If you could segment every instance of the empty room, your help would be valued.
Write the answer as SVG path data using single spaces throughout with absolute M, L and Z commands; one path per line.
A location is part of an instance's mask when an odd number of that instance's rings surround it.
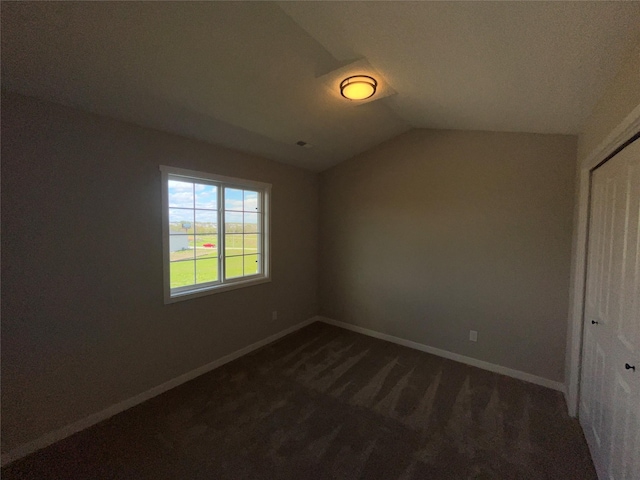
M 3 479 L 425 479 L 640 480 L 640 2 L 266 2 L 54 2 L 2 1 L 1 6 L 1 474 Z

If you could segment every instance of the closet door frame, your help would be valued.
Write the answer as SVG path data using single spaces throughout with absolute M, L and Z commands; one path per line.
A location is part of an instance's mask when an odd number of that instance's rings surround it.
M 589 234 L 589 211 L 591 187 L 591 174 L 594 169 L 620 151 L 640 135 L 640 104 L 607 136 L 604 142 L 586 157 L 578 166 L 577 179 L 577 203 L 575 209 L 574 244 L 572 260 L 570 298 L 567 343 L 565 386 L 565 394 L 569 415 L 576 418 L 579 411 L 581 366 L 582 354 L 587 257 L 587 245 Z

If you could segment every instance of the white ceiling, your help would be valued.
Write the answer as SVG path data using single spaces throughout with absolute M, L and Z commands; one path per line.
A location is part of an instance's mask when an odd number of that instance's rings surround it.
M 63 103 L 128 121 L 224 145 L 314 170 L 322 170 L 414 127 L 576 134 L 619 66 L 621 55 L 640 35 L 640 2 L 202 2 L 2 2 L 2 88 Z M 359 106 L 342 98 L 331 86 L 337 75 L 356 67 L 379 76 L 389 96 Z M 295 146 L 300 139 L 313 145 L 312 149 Z

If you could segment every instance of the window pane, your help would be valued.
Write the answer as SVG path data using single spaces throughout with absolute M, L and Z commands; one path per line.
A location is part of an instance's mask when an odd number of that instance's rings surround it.
M 170 235 L 169 239 L 170 253 L 170 260 L 173 261 L 179 260 L 194 259 L 194 250 L 190 244 L 190 236 L 186 235 Z
M 218 259 L 208 259 L 202 260 L 198 259 L 200 260 L 196 260 L 196 283 L 204 283 L 218 280 Z
M 226 257 L 225 262 L 225 278 L 230 278 L 239 277 L 243 276 L 243 256 L 239 256 L 235 257 Z
M 217 187 L 212 185 L 195 184 L 195 208 L 212 209 L 217 209 Z
M 194 202 L 194 184 L 191 182 L 172 180 L 168 180 L 168 198 L 170 207 L 182 207 L 193 208 Z
M 239 211 L 243 211 L 243 190 L 230 188 L 225 188 L 224 198 L 225 202 L 225 210 Z
M 206 234 L 217 233 L 217 211 L 201 210 L 195 210 L 195 230 L 196 234 Z
M 243 234 L 244 240 L 244 249 L 243 254 L 250 254 L 259 253 L 259 234 Z
M 218 236 L 212 234 L 210 235 L 195 235 L 195 255 L 198 259 L 203 258 L 218 257 Z
M 243 257 L 244 259 L 244 275 L 251 275 L 259 273 L 259 255 L 247 255 Z
M 244 213 L 244 233 L 255 233 L 259 231 L 258 220 L 258 214 L 254 213 Z
M 181 261 L 179 262 L 171 262 L 170 267 L 170 282 L 171 288 L 193 285 L 194 283 L 195 274 L 194 261 Z
M 193 233 L 194 211 L 190 209 L 169 208 L 169 224 L 171 233 Z
M 243 234 L 227 234 L 225 237 L 225 256 L 243 255 Z
M 257 212 L 259 207 L 258 196 L 258 192 L 246 190 L 244 192 L 244 210 L 248 212 Z
M 225 233 L 242 233 L 243 229 L 243 214 L 240 212 L 225 212 Z

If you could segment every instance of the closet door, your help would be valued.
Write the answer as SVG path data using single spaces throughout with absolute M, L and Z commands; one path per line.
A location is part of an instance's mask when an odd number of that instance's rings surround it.
M 636 141 L 593 172 L 585 308 L 585 320 L 582 371 L 580 417 L 600 479 L 619 480 L 640 479 L 640 374 L 640 141 Z

